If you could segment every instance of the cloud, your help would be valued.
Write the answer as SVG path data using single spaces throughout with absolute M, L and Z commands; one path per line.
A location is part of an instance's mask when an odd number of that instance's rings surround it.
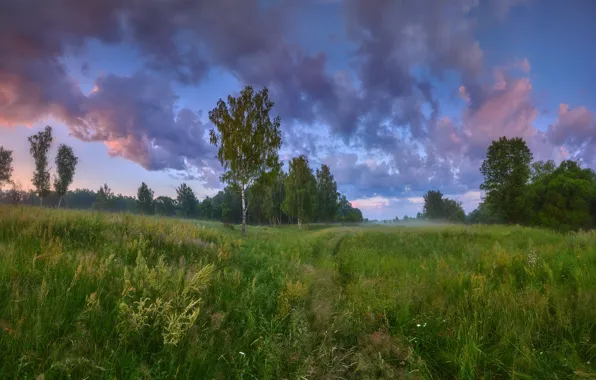
M 152 0 L 140 3 L 135 0 L 93 0 L 82 2 L 48 0 L 41 3 L 31 0 L 7 0 L 0 15 L 0 104 L 3 124 L 28 124 L 49 116 L 62 120 L 74 130 L 77 137 L 95 141 L 106 141 L 111 153 L 133 160 L 150 169 L 173 168 L 180 169 L 186 165 L 186 158 L 201 155 L 188 150 L 205 151 L 201 139 L 188 138 L 180 131 L 197 130 L 196 122 L 188 111 L 173 114 L 173 95 L 168 83 L 173 80 L 185 84 L 198 84 L 210 67 L 222 67 L 233 73 L 242 83 L 269 87 L 276 102 L 276 111 L 286 119 L 310 123 L 318 119 L 333 125 L 355 124 L 359 110 L 351 105 L 350 84 L 346 74 L 333 77 L 326 73 L 327 56 L 323 53 L 308 54 L 305 49 L 287 42 L 284 35 L 287 18 L 295 5 L 291 0 L 264 6 L 257 0 L 226 0 L 222 1 Z M 123 44 L 137 50 L 146 64 L 145 68 L 159 74 L 160 81 L 138 74 L 126 79 L 109 75 L 97 79 L 98 93 L 85 96 L 67 72 L 62 62 L 64 57 L 78 54 L 86 49 L 86 40 L 94 39 L 104 44 Z
M 475 34 L 479 0 L 429 0 L 411 1 L 373 0 L 312 1 L 206 0 L 87 0 L 4 0 L 0 14 L 0 124 L 28 124 L 50 116 L 65 122 L 74 136 L 87 141 L 103 141 L 112 155 L 122 156 L 150 170 L 188 171 L 187 178 L 201 179 L 214 188 L 221 169 L 204 137 L 206 128 L 196 110 L 177 107 L 176 85 L 197 86 L 213 67 L 233 74 L 240 83 L 269 87 L 276 111 L 283 119 L 284 154 L 307 153 L 315 161 L 329 164 L 341 188 L 353 199 L 367 199 L 374 196 L 416 198 L 429 189 L 441 189 L 444 193 L 459 194 L 477 188 L 481 180 L 478 168 L 491 141 L 502 136 L 525 138 L 537 157 L 578 157 L 593 160 L 594 116 L 585 107 L 559 109 L 559 120 L 544 133 L 534 127 L 538 114 L 529 73 L 532 68 L 527 58 L 509 61 L 493 70 L 493 83 L 485 84 L 486 61 Z M 94 91 L 85 95 L 63 65 L 64 58 L 84 53 L 90 40 L 134 50 L 145 64 L 140 71 L 127 76 L 107 74 L 96 79 Z M 344 46 L 350 56 L 346 67 L 331 70 L 327 53 L 296 44 L 290 25 L 304 20 L 294 18 L 299 7 L 331 7 L 344 16 L 334 46 Z M 438 87 L 454 74 L 459 82 L 453 91 L 463 99 L 464 109 L 458 117 L 443 115 Z M 487 4 L 499 18 L 527 0 L 490 0 Z M 86 76 L 89 65 L 80 67 Z
M 531 0 L 492 0 L 492 7 L 498 19 L 502 20 L 506 17 L 510 10 L 518 6 L 525 5 L 531 2 Z
M 566 157 L 570 155 L 574 158 L 580 159 L 590 164 L 594 164 L 596 151 L 596 118 L 594 114 L 585 107 L 581 106 L 573 109 L 566 104 L 560 104 L 558 112 L 558 118 L 555 123 L 549 126 L 546 134 L 550 143 L 561 146 L 561 154 Z
M 483 54 L 473 36 L 474 22 L 469 16 L 470 11 L 478 5 L 474 0 L 461 0 L 450 2 L 431 0 L 411 2 L 397 2 L 382 0 L 344 0 L 348 36 L 357 47 L 352 60 L 359 79 L 361 96 L 353 98 L 354 106 L 373 124 L 391 119 L 391 125 L 409 127 L 414 137 L 423 134 L 422 125 L 424 118 L 421 111 L 422 104 L 427 103 L 432 107 L 434 113 L 438 113 L 438 104 L 433 98 L 430 84 L 415 77 L 412 73 L 414 67 L 428 67 L 433 76 L 441 77 L 449 70 L 456 70 L 466 82 L 474 81 L 482 66 Z M 337 132 L 349 137 L 357 132 L 357 124 L 343 123 Z
M 199 115 L 186 107 L 176 111 L 175 104 L 177 98 L 169 82 L 153 76 L 138 73 L 129 77 L 110 75 L 98 79 L 92 92 L 85 100 L 86 115 L 83 123 L 72 125 L 73 132 L 76 137 L 89 141 L 105 141 L 112 154 L 121 156 L 138 163 L 148 170 L 174 169 L 179 170 L 187 169 L 189 160 L 196 166 L 202 166 L 202 160 L 215 157 L 215 150 L 204 140 L 205 128 L 199 119 Z
M 469 154 L 473 157 L 481 157 L 491 141 L 503 136 L 512 137 L 521 137 L 527 140 L 532 139 L 537 132 L 533 124 L 538 114 L 533 98 L 533 91 L 530 79 L 526 77 L 518 78 L 509 77 L 506 71 L 496 70 L 493 88 L 484 89 L 480 100 L 473 109 L 470 105 L 463 113 L 463 129 L 467 141 Z

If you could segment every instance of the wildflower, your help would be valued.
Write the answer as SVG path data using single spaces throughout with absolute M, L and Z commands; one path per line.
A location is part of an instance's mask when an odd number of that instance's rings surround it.
M 538 260 L 538 256 L 536 255 L 534 250 L 532 250 L 532 251 L 527 257 L 527 262 L 529 266 L 534 267 L 536 264 Z
M 417 324 L 417 327 L 421 327 L 421 324 Z

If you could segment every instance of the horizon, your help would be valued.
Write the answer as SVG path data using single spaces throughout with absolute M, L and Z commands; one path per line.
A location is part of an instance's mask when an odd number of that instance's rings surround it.
M 279 157 L 285 162 L 303 153 L 309 157 L 312 169 L 328 164 L 341 192 L 369 219 L 388 220 L 421 211 L 425 191 L 440 190 L 445 196 L 460 201 L 467 214 L 476 208 L 482 197 L 480 165 L 490 142 L 502 136 L 524 138 L 537 160 L 580 160 L 585 167 L 596 168 L 596 88 L 586 83 L 596 83 L 596 51 L 589 48 L 596 33 L 596 3 L 586 0 L 565 2 L 528 0 L 453 1 L 429 0 L 398 6 L 390 2 L 358 0 L 259 1 L 233 0 L 217 3 L 206 1 L 176 4 L 155 2 L 142 9 L 129 0 L 111 4 L 95 0 L 64 8 L 62 2 L 49 0 L 32 10 L 17 0 L 9 0 L 8 11 L 0 13 L 0 55 L 8 58 L 0 64 L 0 146 L 13 151 L 14 181 L 29 189 L 33 166 L 27 138 L 51 124 L 55 136 L 50 153 L 50 168 L 59 143 L 71 145 L 80 160 L 72 187 L 97 191 L 105 182 L 116 193 L 132 196 L 143 181 L 159 195 L 175 196 L 175 188 L 185 181 L 201 200 L 224 188 L 217 177 L 223 172 L 206 135 L 211 126 L 207 115 L 219 99 L 238 94 L 245 85 L 269 88 L 275 114 L 280 116 L 283 142 Z

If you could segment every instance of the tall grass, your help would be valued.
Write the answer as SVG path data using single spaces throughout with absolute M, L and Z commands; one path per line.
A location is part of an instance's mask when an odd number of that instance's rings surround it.
M 214 224 L 204 225 L 170 219 L 0 206 L 0 378 L 148 378 L 237 379 L 448 378 L 567 378 L 596 376 L 596 233 L 561 235 L 542 230 L 514 227 L 335 227 L 299 232 L 293 229 L 253 228 L 243 240 L 239 232 Z

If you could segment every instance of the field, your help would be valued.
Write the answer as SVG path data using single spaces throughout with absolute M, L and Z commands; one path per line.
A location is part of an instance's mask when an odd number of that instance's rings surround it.
M 321 227 L 299 232 L 293 227 L 273 228 L 251 227 L 245 240 L 237 228 L 233 230 L 220 225 L 147 217 L 0 206 L 0 378 L 37 379 L 69 378 L 144 379 L 335 379 L 350 378 L 475 379 L 516 378 L 521 379 L 596 378 L 596 233 L 557 234 L 543 230 L 515 227 L 462 226 L 420 227 Z

